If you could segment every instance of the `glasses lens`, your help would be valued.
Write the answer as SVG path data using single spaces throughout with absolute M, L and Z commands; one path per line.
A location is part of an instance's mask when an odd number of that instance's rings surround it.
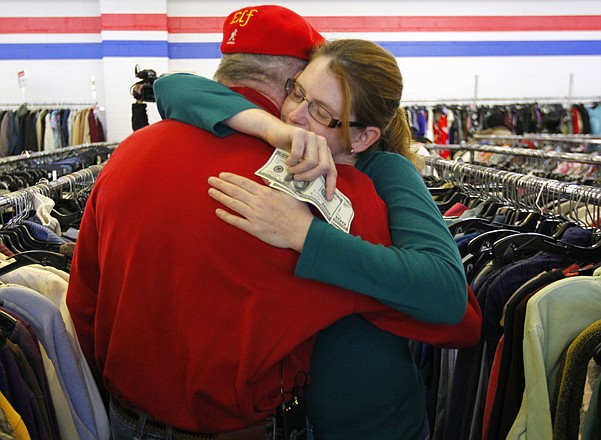
M 286 83 L 286 91 L 289 97 L 295 101 L 295 102 L 300 103 L 305 99 L 305 97 L 301 90 L 297 87 L 296 83 L 293 79 L 289 78 Z
M 319 105 L 314 103 L 315 102 L 310 102 L 308 108 L 309 113 L 316 121 L 325 126 L 329 126 L 333 118 L 329 112 L 326 109 Z
M 302 90 L 297 85 L 295 80 L 289 77 L 286 82 L 285 89 L 289 97 L 295 102 L 300 103 L 306 100 L 308 105 L 308 112 L 313 119 L 319 123 L 327 127 L 331 127 L 334 120 L 331 114 L 324 108 L 320 105 L 316 104 L 312 101 L 307 100 L 305 96 Z

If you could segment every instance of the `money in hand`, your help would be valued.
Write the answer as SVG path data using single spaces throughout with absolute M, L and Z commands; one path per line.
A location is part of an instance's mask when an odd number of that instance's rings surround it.
M 289 153 L 280 149 L 276 149 L 266 164 L 254 173 L 270 182 L 270 187 L 283 191 L 287 193 L 296 199 L 310 203 L 316 207 L 327 221 L 334 226 L 348 233 L 354 214 L 351 201 L 337 189 L 336 190 L 332 201 L 327 201 L 325 196 L 326 192 L 325 177 L 321 176 L 313 181 L 301 181 L 295 180 L 292 174 L 288 173 L 286 163 Z

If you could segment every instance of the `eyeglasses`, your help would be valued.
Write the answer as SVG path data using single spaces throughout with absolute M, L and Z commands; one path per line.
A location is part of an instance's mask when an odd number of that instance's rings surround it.
M 340 120 L 333 117 L 330 112 L 321 105 L 307 99 L 302 89 L 297 85 L 295 80 L 288 77 L 285 87 L 287 94 L 292 100 L 299 104 L 307 100 L 309 115 L 317 122 L 329 128 L 335 128 L 342 127 L 344 123 Z M 365 127 L 365 124 L 357 122 L 349 122 L 349 127 Z

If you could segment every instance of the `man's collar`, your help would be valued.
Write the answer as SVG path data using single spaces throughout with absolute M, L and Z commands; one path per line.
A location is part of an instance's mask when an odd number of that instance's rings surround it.
M 280 112 L 278 108 L 273 104 L 273 102 L 263 95 L 253 89 L 246 87 L 229 87 L 234 91 L 246 97 L 248 100 L 264 109 L 279 119 L 280 117 Z

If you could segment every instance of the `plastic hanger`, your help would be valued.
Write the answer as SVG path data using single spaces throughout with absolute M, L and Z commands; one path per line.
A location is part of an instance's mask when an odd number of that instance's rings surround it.
M 501 223 L 486 217 L 475 217 L 463 219 L 453 222 L 448 226 L 453 236 L 460 232 L 466 233 L 472 231 L 492 231 L 501 229 L 506 230 L 511 230 L 517 233 L 537 232 L 550 235 L 564 221 L 550 219 L 537 212 L 514 211 L 514 218 Z
M 17 224 L 10 230 L 14 230 L 15 233 L 19 242 L 25 250 L 41 250 L 48 249 L 48 242 L 35 238 L 32 233 L 28 226 L 24 224 Z
M 489 231 L 503 229 L 505 225 L 493 221 L 492 219 L 484 217 L 470 217 L 457 220 L 449 224 L 448 227 L 452 235 L 455 235 L 461 233 L 466 233 L 478 231 Z
M 8 228 L 0 230 L 0 237 L 3 242 L 5 242 L 8 247 L 15 252 L 22 252 L 30 250 L 34 250 L 51 249 L 52 243 L 37 239 L 33 235 L 28 227 L 23 224 L 18 224 Z
M 4 275 L 18 268 L 33 264 L 39 264 L 43 266 L 51 266 L 58 269 L 63 270 L 67 267 L 67 260 L 65 256 L 56 252 L 41 250 L 34 250 L 30 251 L 26 251 L 14 254 L 14 255 L 8 258 L 16 260 L 0 268 L 0 276 Z
M 475 237 L 468 243 L 467 249 L 469 253 L 474 255 L 478 254 L 492 250 L 493 244 L 500 239 L 508 236 L 517 234 L 516 230 L 506 229 L 496 229 L 494 230 L 486 231 Z
M 8 338 L 12 334 L 17 322 L 15 318 L 3 310 L 0 310 L 0 337 L 4 338 Z M 0 345 L 4 345 L 4 340 L 1 340 Z
M 590 247 L 585 247 L 574 245 L 561 241 L 555 237 L 537 233 L 521 233 L 502 238 L 493 244 L 492 252 L 495 258 L 500 260 L 511 258 L 512 261 L 530 252 L 536 251 L 540 251 L 562 256 L 575 261 L 584 262 L 594 262 L 601 261 L 601 243 Z
M 448 197 L 441 201 L 436 203 L 439 210 L 443 213 L 457 203 L 463 203 L 467 197 L 465 195 L 459 192 L 453 192 L 450 197 Z

